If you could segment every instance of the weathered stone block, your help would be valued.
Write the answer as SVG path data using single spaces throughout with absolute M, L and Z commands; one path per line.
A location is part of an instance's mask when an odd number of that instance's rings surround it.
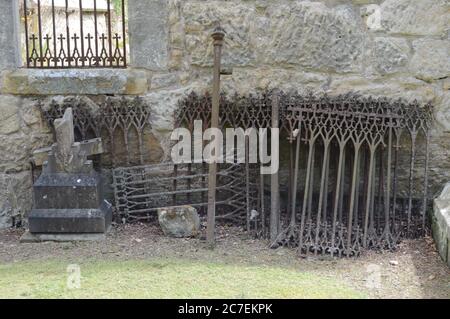
M 152 76 L 151 81 L 151 89 L 154 90 L 163 88 L 167 88 L 174 87 L 179 81 L 179 77 L 177 73 L 170 73 L 166 74 L 156 74 Z
M 188 2 L 183 5 L 182 12 L 185 21 L 186 41 L 186 47 L 192 65 L 207 66 L 212 65 L 213 49 L 210 33 L 216 24 L 220 23 L 226 32 L 225 43 L 223 53 L 223 66 L 245 66 L 261 64 L 282 64 L 316 69 L 347 72 L 360 70 L 363 56 L 364 40 L 364 32 L 362 20 L 351 6 L 339 6 L 330 8 L 319 2 L 304 2 L 268 4 L 264 5 L 264 15 L 260 15 L 257 8 L 251 3 L 247 2 L 242 3 L 215 1 L 207 2 Z
M 144 96 L 144 100 L 152 106 L 152 115 L 151 122 L 153 130 L 160 131 L 169 131 L 173 129 L 173 117 L 167 115 L 173 113 L 177 106 L 178 101 L 184 96 L 188 94 L 192 90 L 187 87 L 187 88 L 168 90 L 161 90 L 154 92 L 152 92 Z
M 380 76 L 374 76 L 370 77 L 362 75 L 347 76 L 341 75 L 335 75 L 331 76 L 332 80 L 329 89 L 334 94 L 344 94 L 350 91 L 357 91 L 367 95 L 378 96 L 383 96 L 391 98 L 402 98 L 408 101 L 412 101 L 417 100 L 421 103 L 425 103 L 432 101 L 436 98 L 436 92 L 433 86 L 411 76 L 402 75 L 388 77 Z
M 9 135 L 0 136 L 0 144 L 2 147 L 0 154 L 0 171 L 10 172 L 14 171 L 18 172 L 24 170 L 29 169 L 30 163 L 30 154 L 36 149 L 41 147 L 51 141 L 51 134 L 41 134 L 38 132 L 34 131 L 29 134 L 21 132 L 14 133 Z
M 403 39 L 391 38 L 377 37 L 374 41 L 372 53 L 376 70 L 382 74 L 391 73 L 397 72 L 407 65 L 408 59 L 408 54 L 410 50 L 407 41 Z
M 128 24 L 130 40 L 130 51 L 131 59 L 130 63 L 133 67 L 144 68 L 152 70 L 158 70 L 163 69 L 167 66 L 168 54 L 168 1 L 164 0 L 134 0 L 129 2 L 128 9 L 129 15 Z
M 40 132 L 45 132 L 46 127 L 45 129 L 44 125 L 40 125 L 39 124 L 43 123 L 40 109 L 39 108 L 36 100 L 28 100 L 24 99 L 23 101 L 22 99 L 22 104 L 20 110 L 20 116 L 24 123 L 27 127 L 30 127 L 34 125 L 38 125 L 35 129 Z
M 360 14 L 365 23 L 368 30 L 373 31 L 378 31 L 382 30 L 381 21 L 381 10 L 380 6 L 376 4 L 371 3 L 360 7 Z
M 449 56 L 450 50 L 450 41 L 446 40 L 420 39 L 412 42 L 414 53 L 409 66 L 410 70 L 416 77 L 426 81 L 429 81 L 450 76 L 450 60 Z
M 9 201 L 5 199 L 5 201 L 0 202 L 0 229 L 5 229 L 13 226 L 13 210 Z
M 87 70 L 81 69 L 57 69 L 53 70 L 37 69 L 18 69 L 4 74 L 2 92 L 10 94 L 33 95 L 53 95 L 84 94 L 88 95 L 107 94 L 141 94 L 147 91 L 148 87 L 147 78 L 147 73 L 142 70 L 106 69 L 91 69 Z
M 442 189 L 442 185 L 445 185 L 450 179 L 450 160 L 449 162 L 450 154 L 449 142 L 450 140 L 450 131 L 444 132 L 438 129 L 434 129 L 431 134 L 429 151 L 431 155 L 430 160 L 429 181 L 430 187 L 429 194 L 438 194 Z
M 432 227 L 433 235 L 438 251 L 443 260 L 450 266 L 450 256 L 449 252 L 450 250 L 449 246 L 450 238 L 450 182 L 444 188 L 442 192 L 439 197 L 434 200 L 433 221 Z
M 2 96 L 0 99 L 0 134 L 10 134 L 19 131 L 20 127 L 19 109 L 20 99 L 13 96 Z
M 380 6 L 381 10 L 380 15 L 382 28 L 389 33 L 396 34 L 419 35 L 443 35 L 448 28 L 448 22 L 450 19 L 450 6 L 448 1 L 444 0 L 385 0 Z
M 446 91 L 443 95 L 441 100 L 439 104 L 435 106 L 435 119 L 437 124 L 442 128 L 444 132 L 450 132 L 450 91 Z
M 28 142 L 25 135 L 21 134 L 14 134 L 6 136 L 0 136 L 0 145 L 2 145 L 2 150 L 0 153 L 0 171 L 20 171 L 24 169 L 26 164 L 28 166 L 27 160 L 29 157 L 29 147 Z
M 32 206 L 32 198 L 31 194 L 32 190 L 32 183 L 31 174 L 28 170 L 23 172 L 8 174 L 0 174 L 0 229 L 13 226 L 13 218 L 16 218 L 16 222 L 20 220 L 22 216 L 30 211 Z
M 283 69 L 276 67 L 261 67 L 256 69 L 244 68 L 237 68 L 233 70 L 232 76 L 222 77 L 221 86 L 224 91 L 233 93 L 237 92 L 241 94 L 246 94 L 260 90 L 271 89 L 281 89 L 286 91 L 295 90 L 312 90 L 319 93 L 327 84 L 330 77 L 325 74 L 306 72 L 293 68 L 287 69 Z
M 190 206 L 178 206 L 172 207 L 162 208 L 158 210 L 158 217 L 159 223 L 163 231 L 166 236 L 177 237 L 190 237 L 195 236 L 199 234 L 200 226 L 200 220 L 197 211 L 194 207 Z
M 258 40 L 259 44 L 258 49 L 264 57 L 264 63 L 275 62 L 302 66 L 307 68 L 341 72 L 360 71 L 362 66 L 363 52 L 365 44 L 365 34 L 361 17 L 349 6 L 337 6 L 330 9 L 320 2 L 297 2 L 282 5 L 274 4 L 266 10 L 270 18 L 270 26 L 265 32 L 265 36 Z
M 185 24 L 186 38 L 186 48 L 190 56 L 192 65 L 207 66 L 211 66 L 213 61 L 213 47 L 210 35 L 214 27 L 219 23 L 226 33 L 225 42 L 225 49 L 223 51 L 223 65 L 241 66 L 250 65 L 255 63 L 255 44 L 257 40 L 252 33 L 255 22 L 255 9 L 252 4 L 246 3 L 227 2 L 219 1 L 211 1 L 209 2 L 186 2 L 182 8 L 182 12 Z
M 9 0 L 2 0 L 0 3 L 0 46 L 1 50 L 0 59 L 0 70 L 10 69 L 14 69 L 21 65 L 20 52 L 19 32 L 20 28 L 19 25 L 20 21 L 19 16 L 19 10 L 18 5 L 19 1 Z

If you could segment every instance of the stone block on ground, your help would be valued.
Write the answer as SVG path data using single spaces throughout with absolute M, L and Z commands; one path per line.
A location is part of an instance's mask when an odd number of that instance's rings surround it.
M 439 197 L 434 200 L 434 207 L 432 225 L 432 230 L 434 239 L 439 253 L 442 258 L 448 265 L 450 268 L 450 183 L 447 183 Z
M 200 230 L 200 220 L 197 211 L 194 207 L 190 206 L 177 206 L 173 207 L 160 208 L 158 211 L 158 217 L 159 223 L 165 235 L 171 237 L 175 237 L 179 238 L 184 237 L 192 237 L 198 235 Z
M 71 234 L 49 234 L 31 233 L 28 231 L 21 236 L 20 241 L 22 243 L 31 243 L 51 241 L 56 242 L 63 242 L 84 241 L 92 241 L 103 240 L 107 237 L 105 233 L 93 233 Z
M 50 234 L 61 233 L 78 234 L 89 233 L 105 233 L 109 230 L 112 219 L 112 205 L 103 199 L 101 183 L 101 177 L 97 174 L 90 175 L 84 174 L 70 174 L 58 173 L 56 174 L 44 174 L 39 177 L 34 186 L 34 207 L 28 217 L 29 227 L 31 233 L 46 233 Z

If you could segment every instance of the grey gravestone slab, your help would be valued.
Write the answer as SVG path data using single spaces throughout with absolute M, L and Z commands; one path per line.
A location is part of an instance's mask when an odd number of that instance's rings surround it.
M 29 229 L 31 233 L 104 233 L 108 231 L 111 224 L 112 216 L 112 206 L 105 201 L 103 205 L 98 209 L 33 209 L 32 213 L 29 217 Z
M 98 174 L 91 175 L 83 174 L 69 174 L 60 173 L 56 174 L 46 174 L 40 176 L 34 185 L 34 208 L 39 209 L 43 209 L 47 208 L 52 209 L 77 208 L 91 208 L 98 207 L 102 204 L 101 180 Z
M 74 141 L 74 134 L 72 109 L 68 107 L 62 119 L 55 120 L 56 143 L 35 153 L 34 162 L 43 166 L 43 172 L 33 186 L 34 196 L 34 202 L 33 209 L 28 217 L 29 225 L 29 232 L 23 237 L 22 241 L 32 241 L 55 240 L 61 241 L 74 240 L 87 240 L 97 238 L 91 234 L 104 234 L 109 230 L 112 219 L 112 205 L 103 199 L 101 176 L 93 170 L 92 161 L 87 160 L 87 156 L 102 153 L 101 139 L 95 139 L 79 143 Z
M 33 234 L 28 231 L 23 234 L 20 240 L 23 243 L 30 243 L 50 241 L 59 242 L 85 241 L 89 241 L 104 240 L 107 236 L 103 233 L 98 233 L 90 234 L 92 233 L 74 234 Z

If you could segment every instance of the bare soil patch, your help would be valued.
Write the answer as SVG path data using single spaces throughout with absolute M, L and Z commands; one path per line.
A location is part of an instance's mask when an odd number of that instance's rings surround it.
M 229 264 L 239 264 L 278 267 L 312 273 L 324 278 L 336 278 L 372 298 L 450 298 L 450 270 L 440 258 L 436 251 L 433 241 L 429 238 L 404 241 L 395 252 L 380 252 L 368 251 L 358 258 L 343 259 L 319 258 L 301 258 L 297 256 L 295 250 L 286 248 L 270 249 L 266 241 L 251 238 L 237 227 L 219 227 L 217 245 L 214 250 L 207 249 L 204 242 L 199 239 L 177 239 L 164 237 L 159 227 L 150 224 L 116 225 L 104 241 L 94 242 L 59 243 L 52 242 L 40 243 L 20 243 L 19 240 L 24 231 L 20 229 L 0 230 L 0 263 L 5 264 L 52 259 L 64 260 L 75 262 L 92 259 L 121 261 L 160 258 L 171 258 Z

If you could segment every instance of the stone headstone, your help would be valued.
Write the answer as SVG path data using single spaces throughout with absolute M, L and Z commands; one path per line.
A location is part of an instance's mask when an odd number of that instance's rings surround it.
M 440 195 L 434 200 L 434 206 L 432 220 L 432 229 L 433 237 L 437 247 L 438 252 L 442 258 L 447 264 L 450 268 L 450 183 L 447 183 Z
M 165 235 L 171 237 L 175 237 L 179 238 L 186 237 L 192 237 L 197 236 L 200 232 L 200 220 L 197 211 L 194 207 L 185 205 L 187 206 L 180 206 L 161 208 L 158 211 L 158 217 L 159 223 Z
M 62 173 L 76 174 L 83 173 L 89 174 L 93 172 L 93 166 L 92 161 L 88 160 L 86 156 L 99 154 L 103 153 L 102 143 L 101 138 L 97 138 L 81 142 L 75 142 L 74 136 L 73 113 L 71 108 L 67 108 L 64 114 L 63 118 L 54 121 L 56 143 L 51 146 L 35 151 L 33 155 L 33 161 L 36 166 L 43 166 L 43 174 Z
M 80 158 L 79 153 L 72 152 L 72 147 L 75 141 L 74 133 L 73 120 L 73 113 L 71 108 L 67 108 L 62 119 L 55 119 L 54 124 L 57 147 L 55 147 L 56 154 L 55 155 L 57 160 L 58 168 L 63 171 L 67 171 L 76 170 L 80 168 L 74 162 L 76 157 Z
M 55 120 L 56 143 L 50 147 L 36 151 L 33 158 L 34 164 L 43 166 L 42 173 L 33 186 L 34 198 L 33 208 L 28 217 L 29 225 L 29 231 L 24 240 L 30 241 L 51 240 L 76 240 L 93 238 L 97 239 L 99 234 L 105 234 L 109 229 L 112 218 L 112 206 L 103 197 L 101 178 L 99 174 L 94 170 L 92 161 L 86 158 L 90 155 L 103 153 L 101 138 L 80 142 L 74 142 L 74 133 L 72 109 L 68 108 L 65 112 L 63 118 Z

